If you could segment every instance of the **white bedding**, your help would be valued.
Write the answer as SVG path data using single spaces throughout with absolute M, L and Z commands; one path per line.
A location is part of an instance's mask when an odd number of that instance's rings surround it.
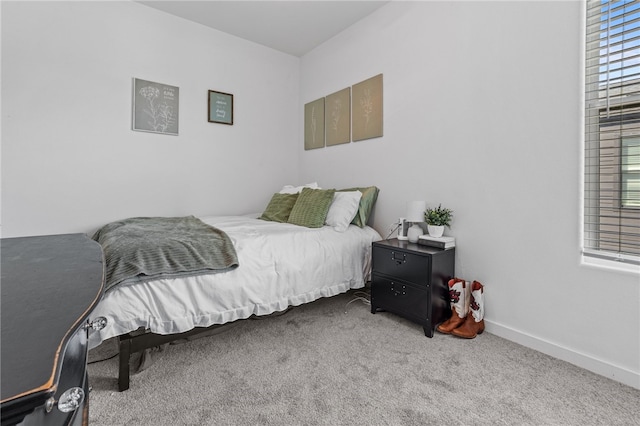
M 294 225 L 260 220 L 245 216 L 201 217 L 204 222 L 226 231 L 235 246 L 240 266 L 232 271 L 184 278 L 163 279 L 114 288 L 108 291 L 92 313 L 92 317 L 105 316 L 109 322 L 102 331 L 89 333 L 89 348 L 95 347 L 108 338 L 127 333 L 142 327 L 159 334 L 171 334 L 185 332 L 194 328 L 226 323 L 256 315 L 265 315 L 350 290 L 363 287 L 369 276 L 371 268 L 371 243 L 381 239 L 380 235 L 370 227 L 360 228 L 351 224 L 345 232 L 337 232 L 329 226 L 313 229 Z

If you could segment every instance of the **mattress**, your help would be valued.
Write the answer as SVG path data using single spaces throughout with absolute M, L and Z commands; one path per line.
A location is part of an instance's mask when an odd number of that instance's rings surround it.
M 200 217 L 206 223 L 225 231 L 230 238 L 237 252 L 239 267 L 231 271 L 179 278 L 161 279 L 117 287 L 109 290 L 92 313 L 93 318 L 104 316 L 107 320 L 107 327 L 89 334 L 89 348 L 94 348 L 106 339 L 143 328 L 158 334 L 172 334 L 185 332 L 194 328 L 226 323 L 256 315 L 266 315 L 326 297 L 363 287 L 371 273 L 371 243 L 382 238 L 373 228 L 350 225 L 345 232 L 337 232 L 332 227 L 308 228 L 290 224 L 266 221 L 247 216 Z

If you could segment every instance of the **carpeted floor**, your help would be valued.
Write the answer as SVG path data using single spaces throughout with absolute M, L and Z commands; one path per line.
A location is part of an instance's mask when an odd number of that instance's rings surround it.
M 131 377 L 131 389 L 117 393 L 117 358 L 90 365 L 90 425 L 351 425 L 380 424 L 397 425 L 640 425 L 640 391 L 487 333 L 470 341 L 440 334 L 430 339 L 424 336 L 422 327 L 388 313 L 371 314 L 368 306 L 358 301 L 345 306 L 355 295 L 348 293 L 294 308 L 284 315 L 261 320 L 245 320 L 216 335 L 168 347 L 151 367 Z M 93 357 L 109 348 L 100 347 L 91 352 Z

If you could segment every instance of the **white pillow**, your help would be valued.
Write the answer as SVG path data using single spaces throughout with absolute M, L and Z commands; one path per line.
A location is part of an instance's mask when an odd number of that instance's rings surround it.
M 326 217 L 325 224 L 333 227 L 336 232 L 345 232 L 349 225 L 357 213 L 362 193 L 359 191 L 348 191 L 346 192 L 335 192 L 334 195 L 333 200 Z
M 313 189 L 320 189 L 316 181 L 308 184 L 296 187 L 291 185 L 285 185 L 279 192 L 279 193 L 284 194 L 291 194 L 300 193 L 304 187 L 310 188 Z

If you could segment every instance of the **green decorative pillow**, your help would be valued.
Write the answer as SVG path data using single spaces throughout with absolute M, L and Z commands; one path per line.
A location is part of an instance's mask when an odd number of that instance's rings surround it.
M 356 215 L 351 223 L 360 227 L 364 227 L 368 221 L 372 210 L 377 200 L 379 189 L 374 186 L 369 187 L 341 189 L 340 192 L 349 191 L 360 191 L 362 195 Z
M 335 192 L 333 189 L 328 190 L 303 188 L 298 197 L 289 217 L 288 222 L 294 224 L 311 228 L 319 228 L 323 226 Z
M 272 197 L 268 205 L 263 213 L 259 218 L 264 220 L 285 223 L 288 221 L 291 212 L 297 200 L 299 194 L 287 194 L 275 193 Z

